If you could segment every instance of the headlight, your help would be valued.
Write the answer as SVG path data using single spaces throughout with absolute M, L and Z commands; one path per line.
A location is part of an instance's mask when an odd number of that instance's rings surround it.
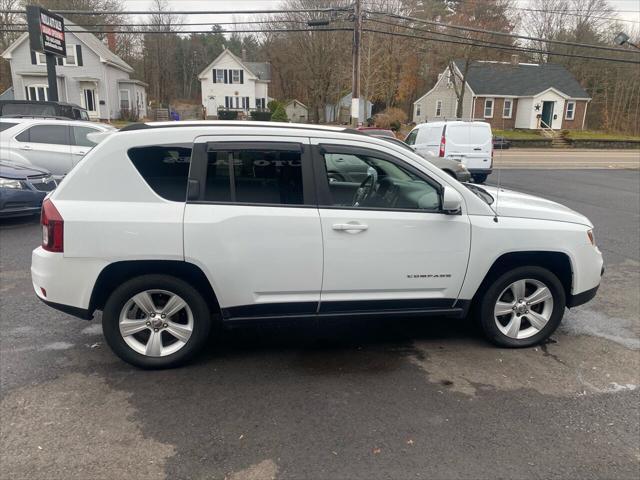
M 0 178 L 0 188 L 17 189 L 23 189 L 24 187 L 21 181 L 12 179 Z
M 591 244 L 594 246 L 596 245 L 595 242 L 594 233 L 593 235 L 593 230 L 588 230 L 587 233 L 588 238 Z

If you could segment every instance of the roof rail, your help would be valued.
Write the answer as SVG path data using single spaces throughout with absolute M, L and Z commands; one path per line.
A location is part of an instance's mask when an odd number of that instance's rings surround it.
M 346 127 L 329 125 L 325 126 L 310 124 L 304 124 L 277 122 L 257 122 L 249 121 L 245 122 L 233 121 L 176 121 L 173 122 L 132 123 L 118 130 L 124 132 L 142 130 L 168 128 L 201 127 L 250 127 L 283 128 L 307 130 L 330 131 L 359 134 L 364 136 L 363 132 Z

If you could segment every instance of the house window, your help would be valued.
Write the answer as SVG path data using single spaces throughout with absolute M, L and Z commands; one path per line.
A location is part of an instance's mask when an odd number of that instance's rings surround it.
M 418 118 L 421 114 L 421 107 L 419 103 L 416 107 L 416 115 Z
M 574 120 L 575 116 L 575 101 L 571 101 L 567 103 L 567 106 L 565 118 L 567 120 Z
M 240 70 L 232 70 L 232 83 L 237 84 L 241 83 L 240 80 Z
M 512 116 L 512 112 L 513 100 L 511 99 L 504 99 L 503 114 L 503 118 L 511 118 Z
M 130 101 L 129 90 L 122 89 L 119 91 L 120 99 L 120 109 L 123 110 L 129 110 L 130 108 Z
M 216 72 L 216 83 L 225 83 L 224 80 L 224 70 L 220 69 L 217 69 Z
M 484 118 L 492 118 L 493 116 L 494 100 L 489 98 L 487 98 L 486 100 L 485 98 L 484 109 Z
M 66 66 L 77 66 L 76 47 L 76 45 L 71 44 L 67 44 L 66 47 L 66 56 L 63 60 L 63 65 Z
M 442 113 L 442 102 L 441 100 L 437 100 L 436 102 L 435 115 L 436 117 L 440 117 Z
M 25 87 L 26 99 L 33 101 L 47 101 L 49 94 L 49 90 L 47 85 L 29 85 L 31 86 Z
M 36 53 L 36 64 L 39 65 L 45 65 L 46 67 L 46 58 L 45 54 L 41 53 Z
M 266 102 L 265 98 L 256 98 L 256 108 L 261 109 L 265 109 L 266 107 Z

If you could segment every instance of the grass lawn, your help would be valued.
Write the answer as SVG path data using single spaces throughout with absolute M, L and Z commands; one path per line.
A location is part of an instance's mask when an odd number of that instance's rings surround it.
M 543 137 L 538 131 L 532 130 L 504 130 L 492 129 L 493 135 L 497 136 L 501 136 L 509 140 L 543 140 L 547 137 Z
M 597 131 L 581 131 L 577 130 L 575 131 L 571 130 L 573 131 L 568 131 L 567 135 L 566 135 L 568 139 L 577 140 L 604 140 L 627 141 L 640 141 L 640 136 L 610 133 Z

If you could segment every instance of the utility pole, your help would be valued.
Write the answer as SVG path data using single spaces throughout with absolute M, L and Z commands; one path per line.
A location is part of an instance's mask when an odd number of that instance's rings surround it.
M 45 53 L 47 69 L 48 89 L 48 101 L 59 101 L 57 82 L 56 67 L 57 59 L 55 55 L 49 53 Z
M 352 54 L 352 93 L 351 116 L 351 123 L 353 127 L 357 127 L 359 124 L 360 108 L 360 67 L 361 45 L 362 12 L 361 9 L 361 0 L 355 0 L 354 9 L 354 32 Z M 365 111 L 366 109 L 366 98 L 365 100 Z

